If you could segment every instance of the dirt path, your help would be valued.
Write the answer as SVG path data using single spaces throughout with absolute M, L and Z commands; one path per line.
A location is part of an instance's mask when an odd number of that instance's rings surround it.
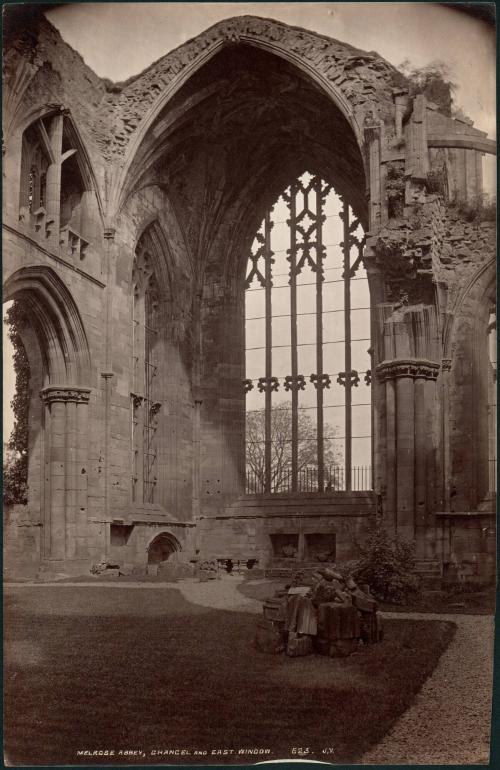
M 404 618 L 450 620 L 456 624 L 457 630 L 454 639 L 442 656 L 433 674 L 424 684 L 413 705 L 407 710 L 381 742 L 363 756 L 362 762 L 368 764 L 488 764 L 489 757 L 493 662 L 493 641 L 494 621 L 492 616 L 476 616 L 408 613 Z M 396 613 L 384 613 L 386 617 L 402 617 Z

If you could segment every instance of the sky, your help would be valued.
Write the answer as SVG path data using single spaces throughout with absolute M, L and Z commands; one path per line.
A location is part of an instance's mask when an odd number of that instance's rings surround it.
M 271 18 L 327 35 L 368 51 L 375 50 L 395 66 L 408 58 L 414 66 L 422 66 L 436 60 L 444 61 L 458 84 L 456 102 L 474 121 L 477 128 L 486 131 L 491 138 L 495 138 L 495 33 L 482 22 L 455 10 L 428 3 L 317 3 L 313 2 L 251 3 L 120 3 L 81 3 L 56 7 L 45 15 L 59 30 L 64 40 L 80 53 L 86 62 L 99 76 L 119 81 L 138 74 L 154 61 L 224 18 L 248 14 Z M 12 397 L 11 350 L 4 331 L 4 434 L 9 434 L 12 427 L 12 416 L 9 404 Z M 491 194 L 495 189 L 495 165 L 493 157 L 485 160 L 485 187 Z

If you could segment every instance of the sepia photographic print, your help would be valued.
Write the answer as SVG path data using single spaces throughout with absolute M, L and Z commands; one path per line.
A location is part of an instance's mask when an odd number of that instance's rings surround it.
M 493 765 L 491 759 L 496 547 L 496 241 L 495 8 L 492 3 L 238 2 L 91 3 L 3 4 L 4 758 L 5 766 L 224 766 L 297 761 L 344 765 Z

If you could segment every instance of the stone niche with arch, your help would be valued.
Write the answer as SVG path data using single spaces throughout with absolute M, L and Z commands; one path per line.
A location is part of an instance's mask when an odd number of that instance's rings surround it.
M 483 284 L 494 285 L 495 227 L 473 203 L 482 192 L 481 155 L 495 152 L 495 144 L 466 120 L 447 117 L 422 94 L 412 95 L 402 74 L 376 54 L 271 20 L 244 16 L 220 22 L 123 84 L 111 84 L 94 75 L 38 10 L 27 26 L 10 22 L 6 31 L 4 272 L 8 297 L 18 297 L 32 321 L 33 343 L 27 339 L 34 384 L 31 410 L 45 413 L 42 449 L 30 448 L 29 511 L 36 519 L 42 545 L 57 557 L 51 569 L 65 572 L 112 560 L 124 549 L 130 562 L 147 567 L 146 533 L 167 527 L 183 533 L 180 557 L 272 559 L 269 536 L 273 531 L 317 534 L 316 551 L 335 532 L 336 559 L 353 558 L 355 546 L 378 515 L 392 532 L 416 539 L 419 562 L 438 563 L 441 570 L 484 547 L 475 535 L 455 553 L 450 517 L 480 512 L 493 532 L 494 491 L 488 488 L 489 445 L 488 332 L 493 293 L 484 315 Z M 245 284 L 252 244 L 266 213 L 288 186 L 306 172 L 333 186 L 364 233 L 360 257 L 370 288 L 370 368 L 366 372 L 371 396 L 371 489 L 320 481 L 315 489 L 249 494 L 245 482 Z M 351 382 L 355 366 L 345 357 L 334 372 L 316 369 L 316 387 L 334 374 Z M 66 486 L 40 471 L 47 451 L 50 465 L 60 456 Z M 311 375 L 292 368 L 291 372 L 262 372 L 270 377 Z M 85 451 L 87 474 L 75 474 Z M 65 443 L 58 444 L 58 426 L 64 425 Z M 128 528 L 118 545 L 116 526 Z M 474 401 L 477 417 L 466 410 Z

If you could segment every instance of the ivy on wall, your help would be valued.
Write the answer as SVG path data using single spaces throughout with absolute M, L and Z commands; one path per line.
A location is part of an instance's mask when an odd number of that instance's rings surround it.
M 6 314 L 6 322 L 9 327 L 8 335 L 14 349 L 13 360 L 13 365 L 15 376 L 15 393 L 11 402 L 14 418 L 14 427 L 4 450 L 3 467 L 3 499 L 4 505 L 15 504 L 26 504 L 28 499 L 27 475 L 28 471 L 28 433 L 30 389 L 30 370 L 27 355 L 21 337 L 21 331 L 27 322 L 24 312 L 18 303 L 14 302 Z

